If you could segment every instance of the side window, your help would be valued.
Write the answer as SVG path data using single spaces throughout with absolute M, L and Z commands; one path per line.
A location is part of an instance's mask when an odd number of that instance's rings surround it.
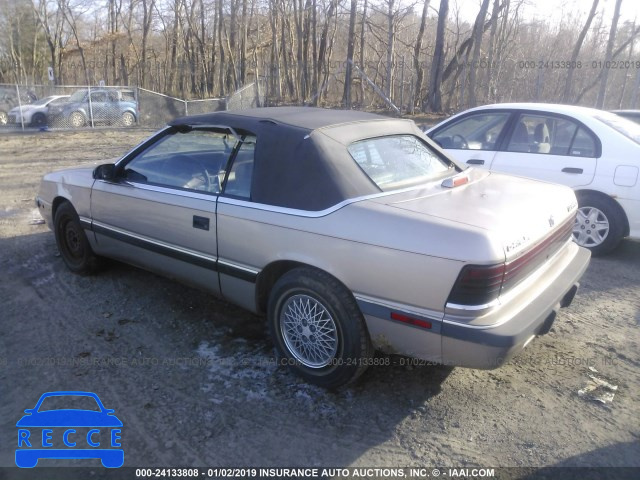
M 125 166 L 123 174 L 124 178 L 130 181 L 217 194 L 221 192 L 221 185 L 227 163 L 237 143 L 234 137 L 224 132 L 201 129 L 194 129 L 187 132 L 172 131 L 139 154 Z
M 596 157 L 596 144 L 595 140 L 591 134 L 581 127 L 577 132 L 572 143 L 569 151 L 569 155 L 583 157 Z
M 231 196 L 249 200 L 251 199 L 251 187 L 253 175 L 254 156 L 255 148 L 255 137 L 248 136 L 243 138 L 243 143 L 241 144 L 230 170 L 224 188 L 224 194 Z
M 96 93 L 92 93 L 91 96 L 91 101 L 94 102 L 105 102 L 106 100 L 106 94 L 103 92 L 98 92 Z
M 458 121 L 438 132 L 433 138 L 442 148 L 447 149 L 495 150 L 497 141 L 505 125 L 510 114 L 507 112 L 497 112 L 495 113 L 479 113 L 468 116 Z
M 516 124 L 506 149 L 511 152 L 537 153 L 542 154 L 580 156 L 595 156 L 596 144 L 591 134 L 572 120 L 550 115 L 521 115 Z

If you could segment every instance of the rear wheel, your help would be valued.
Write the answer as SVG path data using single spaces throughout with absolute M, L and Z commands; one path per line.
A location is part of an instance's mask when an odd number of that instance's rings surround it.
M 80 128 L 84 126 L 86 122 L 85 118 L 83 114 L 79 112 L 74 112 L 70 115 L 69 119 L 70 123 L 73 128 Z
M 6 112 L 1 110 L 0 111 L 0 125 L 6 125 L 8 122 L 8 116 Z
M 134 115 L 130 112 L 124 112 L 121 118 L 121 124 L 126 127 L 130 127 L 134 125 L 135 123 L 135 119 Z
M 76 211 L 70 203 L 66 202 L 59 206 L 55 214 L 54 225 L 54 229 L 56 241 L 59 251 L 67 267 L 75 273 L 82 274 L 87 274 L 92 273 L 98 270 L 101 264 L 101 258 L 95 255 L 89 243 Z
M 574 241 L 579 245 L 591 250 L 593 255 L 602 255 L 610 252 L 616 248 L 624 236 L 624 214 L 614 200 L 606 196 L 592 193 L 588 193 L 579 196 L 579 207 L 573 230 Z
M 336 388 L 351 382 L 360 376 L 371 362 L 373 351 L 363 317 L 351 293 L 338 281 L 326 273 L 312 268 L 298 268 L 287 273 L 276 282 L 269 297 L 268 310 L 269 328 L 281 363 L 286 365 L 309 382 L 325 388 Z

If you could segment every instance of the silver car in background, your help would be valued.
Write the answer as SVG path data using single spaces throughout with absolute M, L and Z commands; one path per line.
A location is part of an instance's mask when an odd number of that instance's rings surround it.
M 64 104 L 70 95 L 53 95 L 37 100 L 30 104 L 24 105 L 11 109 L 8 113 L 8 123 L 13 124 L 22 124 L 26 126 L 33 126 L 38 127 L 47 125 L 48 121 L 48 113 L 50 108 Z
M 538 336 L 549 331 L 559 308 L 570 305 L 591 253 L 570 240 L 578 203 L 571 188 L 459 166 L 410 122 L 360 112 L 288 107 L 215 113 L 178 119 L 114 163 L 66 170 L 45 175 L 36 201 L 43 217 L 54 231 L 62 259 L 72 271 L 83 274 L 94 271 L 107 256 L 192 284 L 258 314 L 265 314 L 279 359 L 308 381 L 332 389 L 355 380 L 373 361 L 374 349 L 446 364 L 477 368 L 496 368 Z

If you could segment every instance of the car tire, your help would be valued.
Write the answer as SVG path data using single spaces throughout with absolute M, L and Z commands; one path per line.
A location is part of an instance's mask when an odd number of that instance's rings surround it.
M 8 121 L 8 114 L 4 111 L 0 110 L 0 125 L 7 125 Z
M 89 243 L 76 211 L 70 203 L 65 202 L 56 209 L 54 221 L 54 232 L 58 249 L 65 264 L 72 272 L 83 275 L 94 273 L 99 270 L 102 265 L 102 258 L 95 255 Z
M 124 112 L 121 117 L 120 122 L 122 126 L 126 127 L 130 127 L 134 126 L 135 122 L 135 116 L 130 112 Z
M 31 120 L 31 125 L 37 127 L 43 126 L 46 125 L 46 116 L 42 113 L 35 113 Z
M 614 200 L 604 195 L 593 193 L 578 194 L 578 211 L 573 230 L 574 241 L 579 245 L 589 249 L 594 256 L 604 255 L 611 252 L 617 247 L 624 236 L 625 228 L 625 219 L 623 211 Z
M 329 389 L 334 389 L 352 382 L 364 372 L 373 359 L 373 349 L 363 316 L 351 292 L 335 278 L 320 270 L 304 267 L 289 271 L 276 282 L 270 293 L 268 303 L 268 324 L 280 365 L 286 365 L 310 383 Z
M 84 116 L 81 112 L 72 112 L 70 116 L 69 117 L 69 121 L 72 127 L 75 128 L 80 128 L 84 126 L 85 126 L 86 120 Z

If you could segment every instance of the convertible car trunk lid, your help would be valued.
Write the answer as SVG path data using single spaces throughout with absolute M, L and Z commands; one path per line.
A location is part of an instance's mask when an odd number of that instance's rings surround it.
M 416 214 L 436 217 L 486 230 L 488 235 L 499 241 L 503 246 L 507 261 L 517 258 L 524 252 L 532 249 L 543 243 L 557 246 L 558 242 L 568 239 L 577 207 L 575 195 L 572 190 L 566 187 L 519 177 L 502 175 L 482 170 L 468 169 L 462 175 L 468 176 L 469 181 L 453 188 L 445 186 L 438 182 L 419 190 L 414 190 L 393 195 L 379 197 L 375 201 Z

